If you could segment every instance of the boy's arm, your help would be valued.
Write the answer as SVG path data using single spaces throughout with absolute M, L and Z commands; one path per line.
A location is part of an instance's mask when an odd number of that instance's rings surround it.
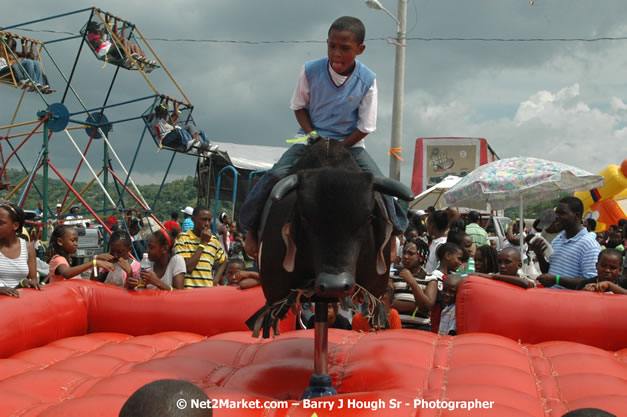
M 303 109 L 293 110 L 297 121 L 301 128 L 308 134 L 313 130 L 313 128 L 308 110 L 305 108 L 301 108 Z
M 349 148 L 360 141 L 369 134 L 367 133 L 362 132 L 358 129 L 356 129 L 348 135 L 342 142 L 344 148 Z

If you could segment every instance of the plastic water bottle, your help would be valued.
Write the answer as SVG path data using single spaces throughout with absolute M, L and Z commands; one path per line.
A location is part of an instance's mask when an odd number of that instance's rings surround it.
M 141 271 L 148 271 L 152 270 L 151 262 L 150 261 L 148 257 L 148 253 L 144 253 L 142 259 L 140 263 L 140 267 Z
M 151 271 L 152 269 L 151 263 L 148 257 L 148 253 L 144 253 L 141 261 L 140 262 L 140 270 L 143 271 Z M 137 286 L 140 287 L 144 287 L 146 286 L 146 282 L 140 278 L 140 280 Z

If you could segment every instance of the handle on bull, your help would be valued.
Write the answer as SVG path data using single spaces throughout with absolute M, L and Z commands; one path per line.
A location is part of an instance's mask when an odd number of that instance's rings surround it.
M 232 209 L 231 218 L 234 218 L 237 187 L 237 179 L 239 174 L 236 168 L 231 165 L 227 165 L 219 171 L 218 176 L 216 188 L 216 197 L 214 205 L 214 209 L 212 225 L 212 233 L 215 234 L 216 230 L 216 221 L 218 214 L 217 214 L 222 175 L 227 171 L 232 171 L 234 176 L 234 182 L 232 196 Z

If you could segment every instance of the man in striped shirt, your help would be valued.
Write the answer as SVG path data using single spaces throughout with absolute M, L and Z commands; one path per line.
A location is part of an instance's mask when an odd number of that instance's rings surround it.
M 597 276 L 596 266 L 597 258 L 601 248 L 597 242 L 582 225 L 583 205 L 582 201 L 575 197 L 566 197 L 561 199 L 555 211 L 556 217 L 554 225 L 563 230 L 551 243 L 554 251 L 547 262 L 542 254 L 546 248 L 546 244 L 540 240 L 532 248 L 537 255 L 543 274 L 536 279 L 545 287 L 555 286 L 565 288 L 576 289 L 577 285 L 585 279 Z
M 185 259 L 186 265 L 186 273 L 184 283 L 185 289 L 192 288 L 210 287 L 214 285 L 220 285 L 226 265 L 226 255 L 217 238 L 212 235 L 210 227 L 212 216 L 210 212 L 207 208 L 197 207 L 193 211 L 192 218 L 194 225 L 193 229 L 189 230 L 178 235 L 176 239 L 175 248 L 176 254 L 180 255 Z M 219 266 L 214 279 L 212 271 L 215 262 L 217 262 Z

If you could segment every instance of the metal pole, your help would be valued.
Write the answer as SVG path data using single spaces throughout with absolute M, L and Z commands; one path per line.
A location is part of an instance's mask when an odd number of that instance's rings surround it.
M 43 155 L 43 200 L 46 207 L 49 207 L 48 196 L 48 163 L 49 151 L 48 144 L 49 140 L 48 127 L 48 121 L 47 118 L 44 122 L 43 145 L 44 150 Z M 43 220 L 42 235 L 43 241 L 48 241 L 47 230 L 48 226 L 47 222 L 48 218 L 47 210 L 43 210 Z
M 407 0 L 399 0 L 398 5 L 398 29 L 396 42 L 395 74 L 394 83 L 394 94 L 392 116 L 391 148 L 401 148 L 402 140 L 403 105 L 404 83 L 405 59 L 406 26 Z M 389 177 L 393 179 L 400 180 L 400 160 L 395 156 L 395 152 L 390 151 L 390 160 Z
M 315 307 L 314 348 L 314 374 L 320 375 L 324 375 L 328 373 L 328 302 L 324 301 L 317 301 Z

